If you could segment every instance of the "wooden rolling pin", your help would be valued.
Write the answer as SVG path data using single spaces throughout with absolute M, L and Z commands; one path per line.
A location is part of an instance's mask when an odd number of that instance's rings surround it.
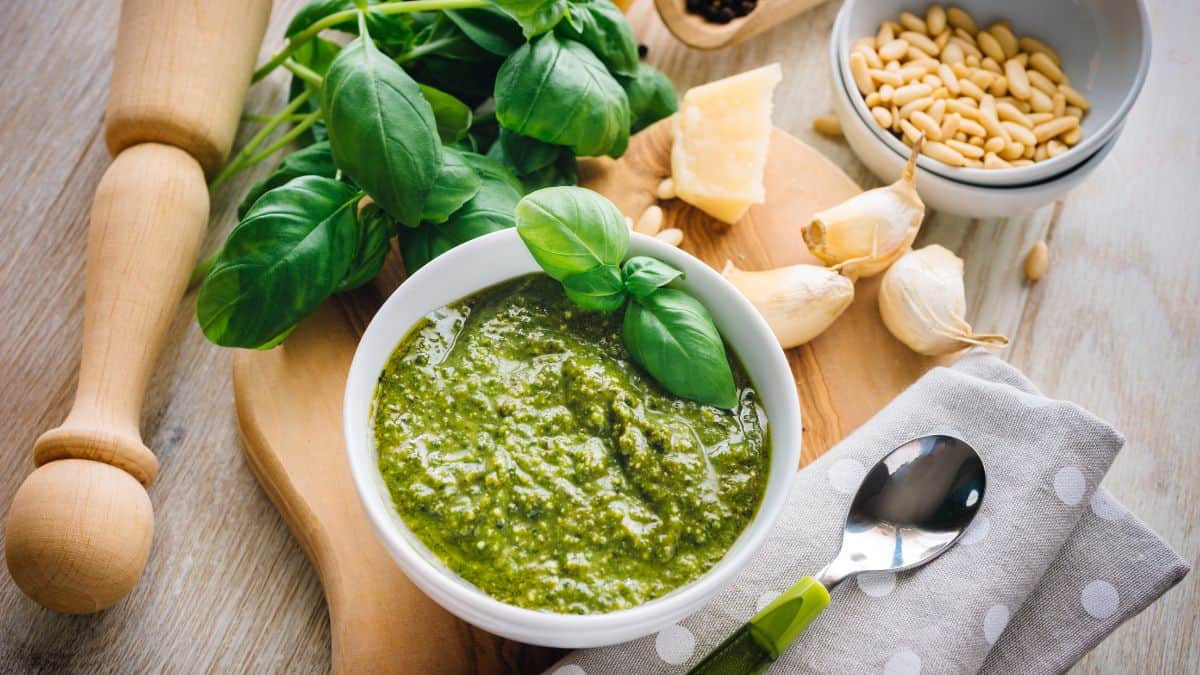
M 73 407 L 63 424 L 39 437 L 34 449 L 35 470 L 17 491 L 7 519 L 6 560 L 14 581 L 27 595 L 51 610 L 86 614 L 112 606 L 132 589 L 147 562 L 153 530 L 153 511 L 145 488 L 155 480 L 158 460 L 142 441 L 139 425 L 143 395 L 201 245 L 210 210 L 205 175 L 214 175 L 229 154 L 270 10 L 270 0 L 123 0 L 106 123 L 106 139 L 114 160 L 99 183 L 92 211 L 87 256 L 84 333 L 79 381 Z

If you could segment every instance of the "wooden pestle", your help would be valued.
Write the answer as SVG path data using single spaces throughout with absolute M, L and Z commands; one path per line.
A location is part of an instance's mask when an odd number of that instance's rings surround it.
M 270 10 L 270 0 L 206 0 L 203 4 L 178 0 L 124 0 L 106 122 L 106 135 L 114 160 L 99 183 L 93 205 L 88 245 L 83 349 L 75 402 L 63 425 L 40 436 L 34 447 L 35 470 L 18 489 L 8 515 L 5 560 L 16 583 L 27 595 L 52 610 L 69 613 L 95 612 L 111 606 L 132 590 L 148 559 L 154 517 L 146 488 L 157 475 L 157 459 L 142 441 L 139 426 L 144 392 L 201 245 L 210 210 L 205 175 L 215 173 L 230 151 L 246 91 Z

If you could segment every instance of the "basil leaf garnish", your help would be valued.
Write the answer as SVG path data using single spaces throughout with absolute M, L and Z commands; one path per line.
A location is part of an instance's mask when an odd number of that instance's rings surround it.
M 665 286 L 678 279 L 684 278 L 683 272 L 655 258 L 644 256 L 636 256 L 626 261 L 622 267 L 624 288 L 636 298 L 643 298 L 651 294 L 661 287 Z
M 722 339 L 704 305 L 684 291 L 667 288 L 660 289 L 627 305 L 622 331 L 625 344 L 634 360 L 648 372 L 667 390 L 674 395 L 723 408 L 733 408 L 737 402 L 737 392 Z
M 530 193 L 516 205 L 516 219 L 518 232 L 535 259 L 548 275 L 560 281 L 571 275 L 586 272 L 601 265 L 619 265 L 628 253 L 629 233 L 624 217 L 609 200 L 591 190 L 569 187 L 550 187 Z
M 576 304 L 585 309 L 600 311 L 612 311 L 621 307 L 625 302 L 627 292 L 623 284 L 620 268 L 614 265 L 601 265 L 584 272 L 573 274 L 564 278 L 562 282 L 566 295 Z

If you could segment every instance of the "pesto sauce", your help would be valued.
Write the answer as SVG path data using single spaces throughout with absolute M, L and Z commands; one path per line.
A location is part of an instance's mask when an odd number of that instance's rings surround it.
M 576 614 L 605 612 L 635 606 L 694 580 L 720 560 L 752 518 L 764 493 L 770 463 L 766 416 L 742 365 L 731 357 L 740 400 L 736 410 L 726 411 L 677 398 L 666 392 L 633 363 L 620 338 L 622 311 L 605 314 L 580 310 L 566 298 L 559 284 L 540 273 L 502 284 L 431 313 L 402 340 L 390 358 L 377 386 L 373 416 L 380 468 L 397 512 L 413 533 L 452 570 L 496 599 L 529 608 Z

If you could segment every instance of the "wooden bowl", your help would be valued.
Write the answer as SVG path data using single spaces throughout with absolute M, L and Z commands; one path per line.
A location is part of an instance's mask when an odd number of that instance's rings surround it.
M 676 38 L 695 49 L 714 50 L 734 45 L 767 30 L 820 3 L 825 0 L 760 0 L 758 6 L 746 16 L 737 18 L 726 24 L 712 23 L 700 16 L 686 12 L 686 0 L 655 0 L 655 6 L 665 25 Z

